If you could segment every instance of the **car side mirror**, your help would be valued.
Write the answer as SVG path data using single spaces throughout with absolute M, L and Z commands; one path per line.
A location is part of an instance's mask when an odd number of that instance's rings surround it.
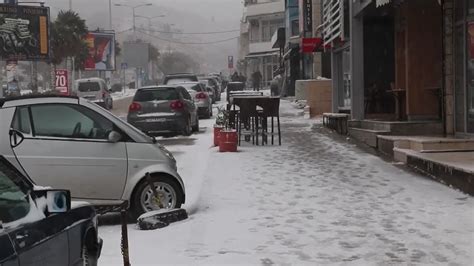
M 33 191 L 34 194 L 37 200 L 45 199 L 46 203 L 46 209 L 47 215 L 51 214 L 62 213 L 68 212 L 71 208 L 71 195 L 69 190 L 57 190 L 48 189 L 44 190 L 37 190 Z
M 112 143 L 116 143 L 120 141 L 122 139 L 122 135 L 119 133 L 115 131 L 111 131 L 108 135 L 108 141 Z
M 113 93 L 113 90 L 112 89 L 108 89 L 109 94 L 110 93 Z

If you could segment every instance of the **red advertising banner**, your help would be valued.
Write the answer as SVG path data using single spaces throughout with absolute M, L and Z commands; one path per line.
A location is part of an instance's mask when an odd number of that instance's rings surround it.
M 56 70 L 55 81 L 56 90 L 62 95 L 69 95 L 70 93 L 70 91 L 68 85 L 68 72 L 67 70 L 59 69 L 60 70 Z
M 103 71 L 115 71 L 115 33 L 91 32 L 84 38 L 87 44 L 89 49 L 89 55 L 84 63 L 85 70 L 94 71 L 100 70 Z
M 302 38 L 301 45 L 302 49 L 302 53 L 312 53 L 316 52 L 316 49 L 322 46 L 323 40 L 320 38 Z

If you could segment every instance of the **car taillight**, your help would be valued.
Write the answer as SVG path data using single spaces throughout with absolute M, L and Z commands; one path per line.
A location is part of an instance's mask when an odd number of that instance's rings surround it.
M 208 96 L 204 93 L 203 92 L 196 94 L 196 98 L 199 99 L 206 99 L 207 97 Z
M 106 97 L 106 93 L 104 91 L 102 94 L 102 98 L 105 99 Z
M 171 102 L 170 106 L 172 108 L 170 109 L 176 110 L 185 108 L 184 107 L 184 103 L 179 100 L 178 100 Z
M 137 102 L 133 102 L 129 107 L 129 111 L 137 111 L 141 110 L 142 106 L 138 103 Z

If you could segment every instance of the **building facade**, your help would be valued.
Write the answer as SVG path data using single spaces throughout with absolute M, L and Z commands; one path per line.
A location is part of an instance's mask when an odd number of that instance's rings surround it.
M 279 50 L 272 47 L 271 39 L 274 34 L 279 28 L 284 27 L 285 20 L 284 17 L 285 13 L 284 0 L 249 0 L 244 3 L 245 7 L 243 17 L 241 23 L 241 35 L 239 41 L 239 59 L 238 70 L 250 79 L 253 72 L 260 71 L 263 77 L 263 85 L 268 87 L 270 83 L 279 67 Z
M 324 42 L 331 47 L 333 86 L 333 112 L 350 112 L 353 120 L 412 121 L 435 121 L 443 124 L 444 134 L 472 137 L 474 133 L 474 105 L 472 77 L 474 69 L 474 0 L 410 0 L 406 1 L 384 0 L 369 1 L 359 0 L 323 0 Z

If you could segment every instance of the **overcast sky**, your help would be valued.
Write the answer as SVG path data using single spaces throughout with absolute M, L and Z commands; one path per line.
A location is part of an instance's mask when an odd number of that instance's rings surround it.
M 150 17 L 161 15 L 166 17 L 154 19 L 152 23 L 157 29 L 161 29 L 165 23 L 174 24 L 174 30 L 181 30 L 184 32 L 202 32 L 230 30 L 239 29 L 243 6 L 242 0 L 112 0 L 112 4 L 126 4 L 132 6 L 148 3 L 152 3 L 154 6 L 137 8 L 135 14 Z M 72 0 L 73 10 L 77 11 L 88 23 L 89 29 L 104 28 L 108 28 L 108 0 Z M 179 47 L 182 49 L 199 52 L 199 57 L 206 58 L 209 64 L 219 65 L 219 67 L 224 67 L 227 63 L 227 55 L 236 55 L 237 51 L 237 40 L 233 40 L 225 43 L 201 46 L 195 46 Z M 132 11 L 128 8 L 113 6 L 112 12 L 114 31 L 119 32 L 132 27 Z M 209 35 L 182 35 L 186 42 L 201 42 L 221 40 L 239 36 L 239 32 L 231 32 L 233 33 Z M 51 8 L 51 12 L 53 16 L 61 9 L 68 9 L 69 4 L 69 0 L 44 0 Z M 148 25 L 148 20 L 137 18 L 137 26 Z M 167 45 L 174 45 L 171 42 Z

